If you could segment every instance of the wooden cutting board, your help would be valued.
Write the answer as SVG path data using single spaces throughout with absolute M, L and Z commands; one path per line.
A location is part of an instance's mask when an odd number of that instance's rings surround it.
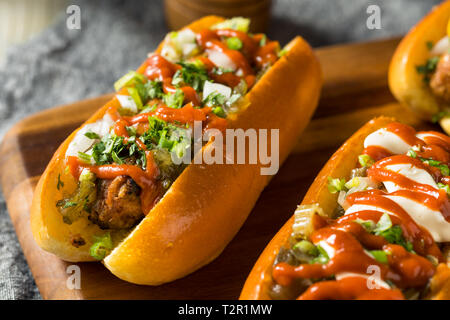
M 410 111 L 395 102 L 387 87 L 387 72 L 389 62 L 399 39 L 381 41 L 320 48 L 316 52 L 322 64 L 325 80 L 321 101 L 313 120 L 301 138 L 295 150 L 263 193 L 245 224 L 234 239 L 216 260 L 191 275 L 171 283 L 156 287 L 133 285 L 118 279 L 99 263 L 77 263 L 81 270 L 81 289 L 70 290 L 66 284 L 68 277 L 67 268 L 71 265 L 40 249 L 32 238 L 29 222 L 29 209 L 35 185 L 56 148 L 69 134 L 110 98 L 111 94 L 43 111 L 20 122 L 7 133 L 1 146 L 0 179 L 10 215 L 27 260 L 43 298 L 48 299 L 237 299 L 245 280 L 257 258 L 272 237 L 290 216 L 320 169 L 340 144 L 365 122 L 377 115 L 393 116 L 420 129 L 429 128 L 430 124 L 423 123 Z

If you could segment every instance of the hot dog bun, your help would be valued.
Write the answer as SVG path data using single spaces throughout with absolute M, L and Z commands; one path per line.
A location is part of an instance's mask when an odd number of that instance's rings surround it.
M 364 140 L 368 135 L 394 121 L 396 119 L 385 117 L 379 117 L 370 121 L 349 138 L 333 155 L 320 172 L 309 189 L 300 205 L 317 204 L 322 208 L 324 213 L 332 214 L 337 206 L 337 193 L 333 194 L 328 191 L 328 177 L 349 177 L 351 171 L 355 166 L 355 160 L 362 152 L 364 148 Z M 292 233 L 292 228 L 294 221 L 293 215 L 283 226 L 270 242 L 264 250 L 251 271 L 246 281 L 240 296 L 241 300 L 264 300 L 271 299 L 269 292 L 269 288 L 273 282 L 272 277 L 273 264 L 280 248 L 288 246 L 289 238 Z M 440 264 L 437 269 L 435 276 L 431 279 L 431 291 L 430 298 L 449 299 L 450 277 L 450 272 L 447 264 Z
M 432 116 L 438 113 L 444 107 L 442 102 L 432 93 L 428 83 L 423 81 L 423 75 L 417 72 L 416 67 L 425 63 L 429 57 L 430 50 L 427 46 L 427 42 L 435 44 L 447 34 L 447 26 L 450 16 L 450 1 L 445 1 L 435 8 L 404 37 L 395 52 L 391 61 L 389 69 L 389 86 L 393 95 L 401 102 L 414 110 L 425 119 L 430 120 Z M 442 126 L 448 133 L 447 126 Z
M 114 274 L 124 280 L 139 284 L 156 285 L 180 278 L 208 263 L 218 256 L 243 224 L 261 192 L 269 181 L 269 177 L 260 175 L 260 165 L 190 165 L 186 168 L 159 202 L 149 213 L 115 248 L 102 262 Z M 251 104 L 229 123 L 228 128 L 279 129 L 279 147 L 280 163 L 285 159 L 308 122 L 318 102 L 322 81 L 320 66 L 309 45 L 299 36 L 288 45 L 289 50 L 257 83 L 246 97 Z M 75 131 L 57 150 L 40 180 L 35 192 L 31 212 L 31 227 L 36 240 L 41 247 L 69 261 L 91 261 L 87 246 L 75 248 L 66 241 L 72 234 L 80 234 L 88 240 L 101 231 L 97 226 L 81 220 L 71 225 L 64 224 L 54 202 L 63 196 L 57 188 L 58 175 L 70 188 L 75 188 L 76 182 L 64 170 L 64 155 Z M 221 17 L 207 16 L 186 27 L 197 32 L 224 20 Z M 109 106 L 117 102 L 113 100 L 90 118 L 86 123 L 94 122 L 102 117 Z M 203 153 L 208 145 L 201 149 Z

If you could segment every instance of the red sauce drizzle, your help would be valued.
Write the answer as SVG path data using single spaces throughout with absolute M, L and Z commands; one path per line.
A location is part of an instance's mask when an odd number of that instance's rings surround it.
M 256 77 L 252 67 L 253 64 L 258 68 L 262 68 L 267 65 L 271 65 L 277 61 L 278 57 L 277 53 L 279 48 L 278 42 L 274 41 L 270 41 L 263 46 L 259 46 L 261 37 L 251 37 L 247 34 L 243 32 L 229 29 L 224 29 L 220 30 L 204 30 L 197 34 L 197 43 L 206 51 L 211 50 L 218 51 L 226 55 L 233 61 L 237 68 L 242 70 L 243 77 L 250 89 L 256 83 Z M 235 37 L 241 40 L 243 47 L 241 51 L 229 49 L 226 44 L 222 42 L 222 38 L 228 38 Z M 236 78 L 225 74 L 220 76 L 214 77 L 217 80 L 236 85 Z M 211 69 L 211 63 L 204 59 L 203 60 L 209 71 Z

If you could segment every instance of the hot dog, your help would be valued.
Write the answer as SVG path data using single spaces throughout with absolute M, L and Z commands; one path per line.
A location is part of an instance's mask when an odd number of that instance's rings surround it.
M 410 107 L 425 119 L 440 123 L 443 129 L 450 134 L 450 118 L 449 114 L 450 96 L 450 66 L 448 25 L 450 16 L 450 1 L 445 1 L 435 8 L 404 37 L 394 53 L 389 69 L 389 86 L 394 96 L 401 102 Z
M 68 261 L 88 261 L 99 260 L 117 277 L 136 284 L 155 285 L 175 280 L 196 270 L 216 258 L 241 227 L 261 192 L 270 180 L 270 175 L 261 175 L 264 163 L 248 164 L 228 163 L 224 152 L 223 163 L 178 163 L 171 157 L 175 154 L 181 159 L 187 155 L 211 155 L 211 146 L 216 137 L 202 142 L 196 154 L 192 148 L 195 140 L 189 135 L 199 122 L 201 131 L 212 129 L 220 133 L 230 129 L 279 129 L 279 163 L 285 159 L 308 122 L 317 104 L 322 82 L 320 66 L 309 45 L 300 37 L 295 38 L 282 51 L 277 41 L 268 40 L 264 34 L 248 34 L 248 20 L 241 18 L 225 19 L 209 15 L 176 32 L 170 33 L 155 52 L 134 72 L 130 72 L 116 82 L 117 95 L 67 138 L 57 150 L 40 179 L 33 198 L 31 213 L 31 227 L 37 243 L 44 249 Z
M 386 117 L 380 117 L 369 122 L 352 136 L 331 158 L 318 175 L 295 213 L 271 241 L 259 258 L 247 279 L 241 294 L 240 299 L 411 299 L 424 298 L 449 299 L 450 279 L 448 248 L 447 244 L 450 239 L 449 183 L 450 137 L 438 132 L 416 132 L 413 128 Z

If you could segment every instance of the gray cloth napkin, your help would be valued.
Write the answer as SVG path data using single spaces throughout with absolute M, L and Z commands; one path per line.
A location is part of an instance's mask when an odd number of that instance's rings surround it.
M 135 69 L 145 57 L 162 39 L 167 30 L 162 12 L 163 8 L 161 1 L 139 0 L 127 1 L 121 0 L 71 1 L 80 6 L 82 18 L 81 30 L 68 30 L 66 26 L 66 15 L 63 11 L 55 24 L 32 40 L 9 51 L 6 62 L 0 69 L 0 139 L 15 122 L 35 112 L 54 106 L 92 97 L 112 91 L 114 81 L 129 70 Z M 275 0 L 273 6 L 273 16 L 268 35 L 284 44 L 296 34 L 302 35 L 314 46 L 318 46 L 353 41 L 360 41 L 403 34 L 434 5 L 441 1 L 435 0 L 393 0 L 387 1 L 347 0 Z M 40 296 L 19 245 L 7 211 L 4 199 L 0 193 L 0 299 L 39 299 Z M 367 15 L 366 10 L 371 3 L 381 7 L 381 30 L 369 30 L 366 25 Z

